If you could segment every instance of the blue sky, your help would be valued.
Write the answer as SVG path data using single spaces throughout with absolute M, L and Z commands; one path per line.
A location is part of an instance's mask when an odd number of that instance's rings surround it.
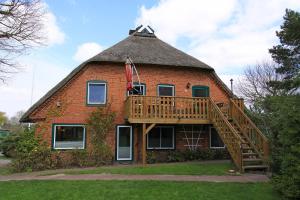
M 128 31 L 141 24 L 148 25 L 152 27 L 159 38 L 184 51 L 213 67 L 225 83 L 229 85 L 229 79 L 233 78 L 235 82 L 243 78 L 242 74 L 245 67 L 266 60 L 271 60 L 267 50 L 278 42 L 274 32 L 279 29 L 285 9 L 289 8 L 300 11 L 300 0 L 274 0 L 270 1 L 252 0 L 134 0 L 127 1 L 115 0 L 106 1 L 102 0 L 91 0 L 87 1 L 81 0 L 46 0 L 42 3 L 46 11 L 44 22 L 45 28 L 44 32 L 47 39 L 46 46 L 40 47 L 19 58 L 19 62 L 23 67 L 19 73 L 14 75 L 4 84 L 0 84 L 0 111 L 6 112 L 8 116 L 12 116 L 18 111 L 28 109 L 31 104 L 35 102 L 83 61 L 109 47 L 128 36 Z

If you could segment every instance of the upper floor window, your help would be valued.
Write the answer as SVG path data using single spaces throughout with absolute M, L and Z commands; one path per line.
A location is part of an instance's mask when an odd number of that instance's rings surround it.
M 209 87 L 207 86 L 193 86 L 192 89 L 192 96 L 195 97 L 209 97 Z
M 133 86 L 133 90 L 128 92 L 128 95 L 145 95 L 146 93 L 146 85 L 142 83 L 141 84 L 137 83 L 134 83 Z
M 158 88 L 157 87 L 158 96 L 174 96 L 175 94 L 175 86 L 173 85 L 165 85 L 161 84 L 157 86 Z
M 87 104 L 90 105 L 101 105 L 106 104 L 106 97 L 107 89 L 107 85 L 105 82 L 101 81 L 89 81 L 87 85 Z

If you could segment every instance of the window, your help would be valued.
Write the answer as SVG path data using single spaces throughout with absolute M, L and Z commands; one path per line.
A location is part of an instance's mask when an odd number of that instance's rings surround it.
M 146 85 L 144 84 L 140 84 L 136 83 L 138 84 L 133 84 L 133 90 L 128 92 L 128 95 L 145 95 L 146 93 Z
M 207 86 L 193 86 L 192 89 L 192 96 L 195 97 L 209 97 L 209 87 Z
M 219 136 L 215 128 L 211 127 L 210 130 L 210 148 L 224 148 L 225 146 L 223 142 Z
M 176 88 L 172 85 L 158 85 L 158 96 L 174 96 L 175 93 L 174 88 Z
M 106 83 L 104 82 L 90 81 L 92 82 L 88 82 L 87 95 L 87 104 L 92 105 L 97 105 L 106 104 Z
M 85 127 L 82 125 L 54 125 L 53 144 L 53 148 L 56 149 L 84 149 L 85 147 Z
M 147 149 L 174 149 L 174 127 L 155 127 L 148 133 L 147 144 Z

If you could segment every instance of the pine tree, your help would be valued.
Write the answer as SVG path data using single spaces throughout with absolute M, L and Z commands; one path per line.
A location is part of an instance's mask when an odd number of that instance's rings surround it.
M 276 34 L 280 41 L 280 44 L 275 46 L 271 49 L 269 51 L 274 61 L 278 63 L 279 67 L 276 70 L 277 73 L 283 75 L 284 79 L 281 81 L 276 81 L 270 82 L 270 85 L 275 88 L 280 89 L 284 91 L 288 94 L 294 93 L 300 86 L 300 13 L 286 8 L 286 12 L 284 18 L 284 22 L 281 26 L 281 30 L 276 32 Z

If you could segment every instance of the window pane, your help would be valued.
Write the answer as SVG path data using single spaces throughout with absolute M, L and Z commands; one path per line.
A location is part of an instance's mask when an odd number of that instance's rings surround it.
M 173 96 L 174 92 L 173 89 L 174 91 L 174 87 L 168 86 L 159 86 L 158 88 L 159 96 Z
M 84 148 L 84 127 L 80 126 L 56 126 L 55 129 L 55 147 L 53 148 Z
M 159 148 L 160 146 L 160 129 L 158 128 L 153 128 L 148 134 L 148 148 Z
M 126 147 L 130 146 L 130 133 L 131 127 L 119 127 L 119 147 Z
M 162 127 L 161 130 L 161 147 L 164 148 L 173 148 L 173 128 L 169 127 Z
M 217 132 L 213 127 L 211 130 L 211 147 L 224 147 L 224 144 L 219 136 Z
M 202 87 L 204 88 L 193 88 L 193 96 L 196 97 L 208 97 L 209 96 L 208 93 L 208 88 Z
M 89 96 L 88 100 L 89 99 L 88 103 L 105 103 L 105 89 L 106 85 L 105 84 L 101 84 L 89 83 Z
M 133 88 L 132 92 L 131 90 L 130 93 L 132 95 L 144 95 L 145 94 L 144 91 L 144 85 L 134 85 Z

